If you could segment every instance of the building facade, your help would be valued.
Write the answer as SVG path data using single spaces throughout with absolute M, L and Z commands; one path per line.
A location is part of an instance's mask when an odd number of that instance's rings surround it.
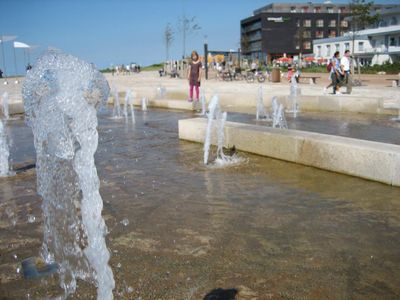
M 362 65 L 370 65 L 381 64 L 387 62 L 392 63 L 400 60 L 400 25 L 389 26 L 377 28 L 373 28 L 359 31 L 355 34 L 349 33 L 340 37 L 328 39 L 319 39 L 313 41 L 313 48 L 316 59 L 330 59 L 335 51 L 339 51 L 340 55 L 342 56 L 345 50 L 350 50 L 356 58 L 358 58 Z
M 303 4 L 293 3 L 274 3 L 256 10 L 252 16 L 241 21 L 241 47 L 242 55 L 251 59 L 270 62 L 274 59 L 284 56 L 295 58 L 300 55 L 313 54 L 313 41 L 317 39 L 332 38 L 342 35 L 349 30 L 349 23 L 347 19 L 349 15 L 349 7 L 345 4 L 334 4 L 330 3 L 318 4 L 313 4 L 311 2 Z M 374 5 L 373 10 L 379 10 L 387 6 L 379 5 Z
M 381 64 L 387 62 L 391 63 L 400 60 L 400 6 L 389 8 L 384 8 L 379 11 L 380 16 L 380 20 L 366 29 L 355 32 L 349 32 L 340 37 L 324 39 L 317 39 L 313 41 L 313 51 L 317 59 L 330 59 L 335 51 L 339 51 L 341 55 L 347 50 L 354 52 L 353 55 L 358 58 L 362 65 L 368 65 Z

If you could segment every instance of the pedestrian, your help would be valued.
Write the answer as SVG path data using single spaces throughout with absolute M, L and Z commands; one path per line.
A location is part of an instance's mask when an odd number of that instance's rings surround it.
M 339 80 L 339 75 L 338 73 L 340 69 L 340 64 L 339 51 L 336 51 L 330 61 L 327 68 L 330 73 L 329 72 L 329 77 L 331 81 L 329 85 L 324 88 L 324 93 L 326 93 L 329 88 L 333 86 L 333 94 L 337 94 L 336 93 L 340 94 L 339 89 L 339 84 L 338 86 Z
M 202 64 L 196 51 L 192 51 L 191 56 L 191 61 L 189 65 L 188 73 L 189 87 L 190 85 L 189 93 L 189 97 L 188 101 L 191 102 L 193 101 L 193 90 L 195 87 L 196 93 L 196 101 L 199 101 L 199 90 L 201 78 Z
M 351 62 L 350 59 L 351 59 L 350 54 L 350 50 L 346 50 L 343 57 L 341 59 L 340 64 L 343 65 L 344 75 L 345 76 L 344 81 L 347 91 L 346 89 L 347 94 L 350 94 L 352 90 L 352 81 L 350 77 L 351 72 L 350 69 Z
M 0 78 L 3 78 L 3 72 L 0 68 Z

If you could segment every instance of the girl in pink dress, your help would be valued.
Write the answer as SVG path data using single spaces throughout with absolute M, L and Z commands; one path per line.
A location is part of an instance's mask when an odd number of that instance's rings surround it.
M 196 95 L 196 101 L 199 101 L 199 91 L 201 76 L 202 64 L 200 60 L 199 61 L 199 56 L 197 52 L 196 51 L 192 51 L 191 56 L 191 63 L 189 64 L 188 77 L 190 87 L 189 94 L 189 102 L 193 102 L 193 90 L 195 87 Z

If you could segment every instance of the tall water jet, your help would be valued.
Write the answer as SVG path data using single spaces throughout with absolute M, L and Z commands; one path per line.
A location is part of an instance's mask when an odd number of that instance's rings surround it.
M 210 147 L 211 145 L 211 137 L 214 119 L 220 114 L 219 98 L 218 95 L 214 95 L 212 98 L 208 107 L 209 112 L 207 113 L 208 120 L 204 145 L 204 156 L 203 161 L 206 166 L 208 164 Z
M 256 108 L 256 120 L 259 120 L 270 121 L 271 119 L 265 107 L 263 99 L 263 93 L 262 86 L 259 86 L 258 93 Z
M 129 94 L 130 90 L 127 90 L 125 95 L 124 102 L 123 113 L 126 121 L 127 121 L 128 115 L 128 106 L 129 96 L 130 96 Z
M 2 121 L 0 120 L 0 177 L 10 176 L 9 163 L 9 150 L 8 146 L 7 139 Z
M 225 166 L 231 164 L 235 164 L 239 163 L 243 161 L 243 159 L 237 156 L 234 149 L 230 149 L 234 151 L 229 155 L 225 155 L 224 151 L 225 137 L 224 130 L 227 117 L 227 112 L 222 112 L 219 103 L 219 99 L 218 95 L 214 95 L 211 100 L 208 108 L 209 110 L 208 115 L 207 113 L 208 120 L 204 145 L 204 154 L 203 161 L 205 165 L 209 164 L 210 149 L 211 147 L 212 132 L 214 128 L 214 124 L 216 125 L 217 137 L 217 154 L 215 159 L 214 164 L 220 166 Z
M 202 109 L 201 114 L 202 115 L 206 115 L 206 100 L 205 91 L 206 90 L 202 89 L 200 95 L 200 100 Z
M 142 110 L 143 111 L 147 111 L 148 109 L 147 107 L 148 103 L 147 103 L 148 101 L 146 97 L 143 97 L 141 102 Z
M 121 118 L 121 111 L 119 97 L 119 93 L 116 87 L 114 87 L 113 90 L 112 95 L 113 93 L 113 100 L 114 104 L 113 109 L 113 117 L 116 118 Z
M 3 114 L 5 119 L 8 120 L 9 118 L 9 97 L 8 92 L 4 92 L 2 96 L 2 101 L 1 105 Z
M 294 114 L 292 115 L 296 118 L 299 111 L 299 96 L 301 95 L 301 91 L 298 85 L 296 78 L 298 76 L 292 76 L 291 81 L 290 90 L 289 101 L 289 105 L 290 109 L 286 111 Z
M 107 230 L 104 220 L 101 215 L 103 204 L 99 189 L 100 184 L 94 161 L 94 156 L 98 143 L 97 121 L 96 110 L 101 102 L 105 106 L 109 92 L 108 84 L 104 76 L 90 64 L 58 51 L 50 50 L 40 57 L 32 70 L 27 74 L 22 91 L 27 124 L 32 128 L 36 153 L 37 189 L 43 200 L 44 236 L 41 256 L 49 264 L 55 262 L 59 264 L 60 285 L 64 289 L 66 297 L 75 292 L 77 278 L 96 284 L 97 290 L 97 299 L 102 300 L 113 299 L 112 291 L 115 285 L 112 271 L 108 263 L 110 255 L 105 242 Z
M 286 129 L 288 128 L 287 123 L 285 116 L 283 104 L 280 103 L 277 107 L 275 113 L 274 111 L 273 123 L 272 127 L 275 128 Z
M 129 88 L 126 93 L 125 102 L 129 105 L 131 114 L 132 122 L 133 123 L 135 123 L 134 106 L 133 104 L 134 100 L 134 94 Z
M 165 87 L 160 83 L 158 87 L 157 86 L 156 94 L 158 99 L 164 99 L 166 95 L 166 91 L 167 92 Z

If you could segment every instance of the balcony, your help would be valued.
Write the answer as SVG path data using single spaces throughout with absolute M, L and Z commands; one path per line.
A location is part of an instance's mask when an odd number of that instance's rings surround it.
M 388 52 L 389 54 L 394 53 L 400 53 L 400 45 L 398 46 L 389 46 L 388 48 Z

